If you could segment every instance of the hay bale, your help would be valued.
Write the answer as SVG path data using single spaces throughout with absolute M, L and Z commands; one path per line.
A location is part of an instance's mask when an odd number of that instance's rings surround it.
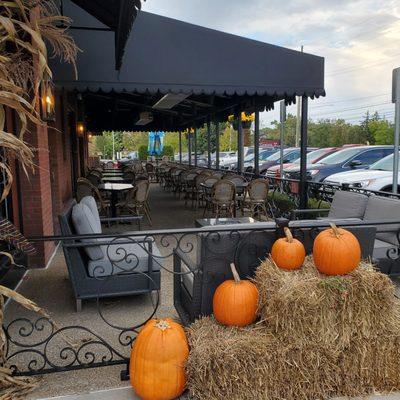
M 278 268 L 271 259 L 266 259 L 256 271 L 255 282 L 260 292 L 259 311 L 261 318 L 273 332 L 290 340 L 308 340 L 330 346 L 334 344 L 340 349 L 347 347 L 354 339 L 375 339 L 385 332 L 400 333 L 399 301 L 395 296 L 395 288 L 389 277 L 376 271 L 370 263 L 362 262 L 358 268 L 346 276 L 330 277 L 320 274 L 314 266 L 312 256 L 306 258 L 304 266 L 296 271 L 286 271 Z
M 343 396 L 363 396 L 378 392 L 382 393 L 400 391 L 400 309 L 398 300 L 394 297 L 394 287 L 389 278 L 376 271 L 367 263 L 363 263 L 349 275 L 342 277 L 327 277 L 318 273 L 313 264 L 312 258 L 308 257 L 303 268 L 298 271 L 285 271 L 277 268 L 271 260 L 264 261 L 259 267 L 254 280 L 260 291 L 259 312 L 262 320 L 248 328 L 230 328 L 219 325 L 213 318 L 203 318 L 192 325 L 188 330 L 188 337 L 191 350 L 187 365 L 188 389 L 193 397 L 199 399 L 254 399 L 319 400 Z
M 249 328 L 225 328 L 211 318 L 204 318 L 194 323 L 188 330 L 188 337 L 191 350 L 186 368 L 188 375 L 188 388 L 191 396 L 196 399 L 209 400 L 231 400 L 253 399 L 274 400 L 278 399 L 295 400 L 320 400 L 343 396 L 365 396 L 377 391 L 382 393 L 400 390 L 400 333 L 395 337 L 384 337 L 379 340 L 354 341 L 347 351 L 338 352 L 331 347 L 304 341 L 287 341 L 272 333 L 262 324 L 254 325 Z

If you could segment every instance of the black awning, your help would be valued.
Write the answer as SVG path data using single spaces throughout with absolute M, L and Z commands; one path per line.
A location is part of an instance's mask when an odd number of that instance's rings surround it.
M 82 30 L 71 31 L 77 44 L 83 50 L 78 56 L 78 80 L 74 80 L 73 72 L 69 65 L 57 63 L 52 65 L 55 84 L 60 88 L 82 92 L 87 101 L 86 108 L 91 129 L 137 130 L 135 123 L 140 117 L 140 112 L 151 112 L 155 120 L 144 128 L 155 130 L 176 130 L 190 126 L 201 126 L 209 117 L 222 121 L 230 114 L 239 110 L 248 111 L 271 109 L 275 101 L 284 100 L 289 103 L 295 101 L 295 96 L 307 96 L 312 98 L 324 95 L 324 58 L 221 32 L 141 11 L 138 15 L 126 47 L 124 62 L 119 74 L 113 67 L 113 32 Z M 152 107 L 165 95 L 171 93 L 183 93 L 182 101 L 169 110 L 157 110 Z
M 71 0 L 76 4 L 115 32 L 115 69 L 119 71 L 122 65 L 122 60 L 126 44 L 134 21 L 141 7 L 141 0 Z
M 54 69 L 55 81 L 58 85 L 73 89 L 108 92 L 112 91 L 176 93 L 196 94 L 276 96 L 280 98 L 292 98 L 296 95 L 305 95 L 311 97 L 324 95 L 324 58 L 205 28 L 141 11 L 133 27 L 131 37 L 127 44 L 124 64 L 119 75 L 112 67 L 113 40 L 107 32 L 98 32 L 84 31 L 74 32 L 76 42 L 83 51 L 78 57 L 79 81 L 74 81 L 72 71 L 68 65 L 60 65 Z

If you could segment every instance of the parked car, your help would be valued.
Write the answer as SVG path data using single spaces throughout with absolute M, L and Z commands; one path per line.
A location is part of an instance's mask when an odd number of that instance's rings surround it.
M 393 154 L 391 154 L 373 164 L 367 169 L 348 171 L 334 174 L 326 178 L 324 182 L 331 184 L 338 185 L 347 184 L 351 187 L 360 188 L 377 191 L 392 191 L 393 175 Z M 400 185 L 400 180 L 398 175 L 398 181 Z
M 339 150 L 335 147 L 329 147 L 327 148 L 323 148 L 312 151 L 307 154 L 307 165 L 314 164 L 318 162 L 329 155 Z M 280 174 L 280 164 L 272 166 L 268 169 L 266 175 L 271 178 L 279 178 Z M 291 163 L 283 163 L 283 169 L 285 173 L 293 169 L 298 169 L 301 161 L 300 157 Z
M 272 155 L 277 152 L 276 148 L 270 147 L 272 148 L 267 148 L 261 149 L 260 147 L 259 158 L 259 163 L 264 162 Z M 254 153 L 252 153 L 247 155 L 244 159 L 244 170 L 247 172 L 253 172 L 254 168 Z M 236 162 L 232 163 L 229 167 L 229 169 L 234 170 L 232 171 L 237 170 L 237 159 Z
M 327 177 L 336 173 L 359 169 L 364 169 L 379 160 L 393 153 L 393 146 L 359 146 L 342 149 L 328 156 L 319 162 L 307 168 L 307 178 L 309 181 L 322 182 Z M 300 175 L 300 168 L 296 168 L 298 169 L 285 172 L 284 177 L 292 179 L 299 179 Z
M 260 174 L 265 175 L 268 169 L 275 165 L 279 165 L 281 160 L 280 151 L 277 151 L 266 159 L 265 162 L 260 165 Z M 287 148 L 283 150 L 283 162 L 284 164 L 292 162 L 300 157 L 300 148 L 293 147 Z M 307 148 L 307 153 L 315 150 L 318 148 Z
M 225 163 L 232 159 L 232 158 L 237 159 L 237 152 L 233 151 L 228 151 L 226 152 L 220 152 L 219 158 L 220 162 L 219 161 L 220 166 L 225 165 Z M 214 153 L 212 157 L 212 166 L 215 167 L 216 165 L 216 154 Z

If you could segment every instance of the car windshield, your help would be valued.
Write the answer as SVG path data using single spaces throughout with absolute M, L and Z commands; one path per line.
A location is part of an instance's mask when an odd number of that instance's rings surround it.
M 361 148 L 358 147 L 354 148 L 350 148 L 342 150 L 341 150 L 326 157 L 317 164 L 328 165 L 332 165 L 341 163 L 346 161 L 350 158 L 364 150 L 364 148 Z
M 254 154 L 249 154 L 244 158 L 244 162 L 250 162 L 254 160 Z
M 307 154 L 307 163 L 311 163 L 315 160 L 321 158 L 326 152 L 326 150 L 324 149 L 318 149 Z M 295 164 L 300 164 L 301 158 L 297 158 L 297 159 L 292 162 Z
M 264 161 L 269 157 L 277 152 L 276 151 L 275 149 L 268 149 L 270 150 L 265 150 L 260 152 L 259 156 L 259 160 Z
M 369 169 L 372 170 L 392 171 L 393 171 L 393 154 L 389 155 L 384 158 L 371 165 Z
M 280 159 L 280 151 L 277 151 L 277 152 L 266 158 L 268 159 L 265 160 L 270 161 L 276 161 Z M 284 149 L 283 152 L 284 155 L 288 154 L 290 152 L 294 150 L 292 149 Z

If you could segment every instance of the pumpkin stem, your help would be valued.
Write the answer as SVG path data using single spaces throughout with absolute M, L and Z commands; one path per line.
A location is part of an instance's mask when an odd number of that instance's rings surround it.
M 236 283 L 240 283 L 241 281 L 240 277 L 238 273 L 234 263 L 231 263 L 230 265 L 233 276 Z
M 333 233 L 336 238 L 340 238 L 341 234 L 337 226 L 332 222 L 331 221 L 330 225 L 332 229 Z
M 171 328 L 171 327 L 167 321 L 165 320 L 160 320 L 156 323 L 155 327 L 159 328 L 160 330 L 164 331 Z
M 288 242 L 291 243 L 293 242 L 293 236 L 289 228 L 287 227 L 285 227 L 284 230 L 284 232 L 286 236 Z

